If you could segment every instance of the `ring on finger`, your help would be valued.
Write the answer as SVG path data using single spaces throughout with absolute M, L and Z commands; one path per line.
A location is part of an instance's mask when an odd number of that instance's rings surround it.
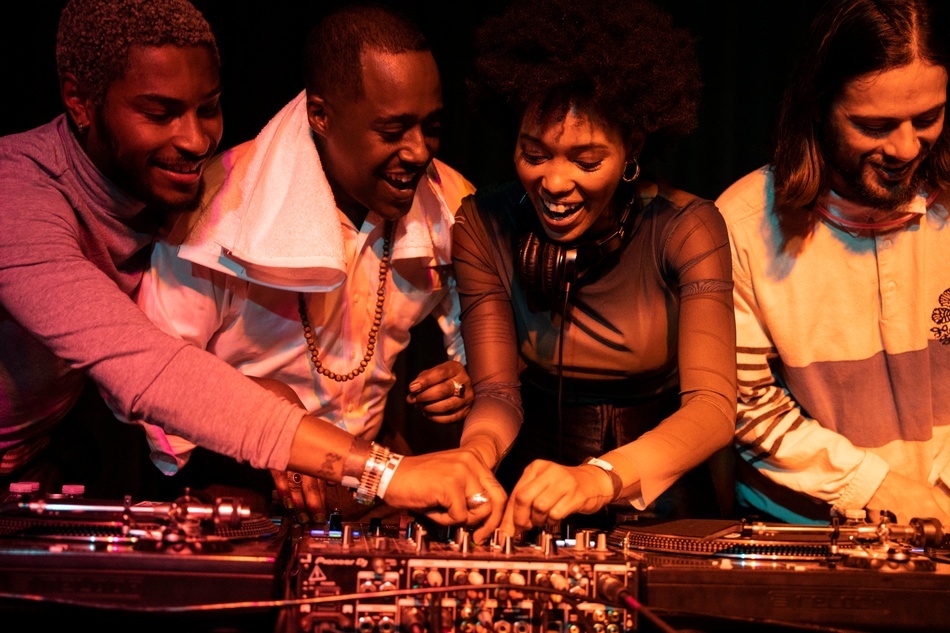
M 469 510 L 474 510 L 489 502 L 487 495 L 487 491 L 482 491 L 466 497 L 466 505 Z
M 301 489 L 302 479 L 300 473 L 294 472 L 290 474 L 290 478 L 291 482 L 290 487 L 292 489 Z
M 453 394 L 454 397 L 463 398 L 466 392 L 466 385 L 457 381 L 453 380 L 454 389 Z

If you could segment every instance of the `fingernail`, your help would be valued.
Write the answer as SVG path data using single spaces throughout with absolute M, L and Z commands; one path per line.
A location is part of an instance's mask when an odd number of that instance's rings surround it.
M 294 507 L 294 503 L 292 499 L 287 497 L 286 497 L 282 499 L 282 502 L 284 506 L 287 510 L 292 510 Z
M 409 392 L 414 393 L 420 390 L 421 386 L 421 384 L 417 382 L 414 382 L 409 385 Z
M 297 519 L 299 523 L 305 524 L 309 522 L 309 517 L 307 513 L 302 511 L 297 514 Z

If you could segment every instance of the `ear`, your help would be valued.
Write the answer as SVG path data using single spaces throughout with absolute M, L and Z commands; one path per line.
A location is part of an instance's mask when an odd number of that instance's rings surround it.
M 61 96 L 64 106 L 72 121 L 77 127 L 84 128 L 88 128 L 92 119 L 92 114 L 90 104 L 85 92 L 76 77 L 71 73 L 65 73 L 60 79 L 60 90 Z
M 318 136 L 323 137 L 327 135 L 329 126 L 328 119 L 328 107 L 326 102 L 320 95 L 312 94 L 307 95 L 307 113 L 309 125 L 312 131 Z
M 626 158 L 628 162 L 637 159 L 642 151 L 645 143 L 645 135 L 641 132 L 635 132 L 632 136 L 629 142 Z

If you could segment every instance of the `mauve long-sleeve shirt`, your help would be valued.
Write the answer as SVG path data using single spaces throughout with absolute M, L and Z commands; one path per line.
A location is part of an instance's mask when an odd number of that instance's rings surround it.
M 158 330 L 130 298 L 148 263 L 152 238 L 162 218 L 122 192 L 99 172 L 77 143 L 62 114 L 53 121 L 28 132 L 0 138 L 0 474 L 8 473 L 26 462 L 46 444 L 49 432 L 74 404 L 88 375 L 97 385 L 109 404 L 123 419 L 148 421 L 215 451 L 249 462 L 254 467 L 286 469 L 293 437 L 305 411 L 263 389 L 214 356 Z

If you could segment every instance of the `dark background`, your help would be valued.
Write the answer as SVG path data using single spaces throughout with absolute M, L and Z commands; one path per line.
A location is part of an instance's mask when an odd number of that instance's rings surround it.
M 712 200 L 737 178 L 765 163 L 771 130 L 784 80 L 795 52 L 819 3 L 815 0 L 656 0 L 696 36 L 705 87 L 698 131 L 682 142 L 662 174 L 676 186 Z M 194 0 L 216 32 L 223 61 L 225 127 L 222 150 L 254 137 L 273 115 L 303 88 L 300 57 L 305 34 L 318 19 L 341 2 L 320 0 L 277 0 L 249 2 L 222 0 Z M 513 140 L 471 109 L 463 85 L 471 66 L 471 43 L 474 31 L 485 17 L 504 8 L 504 0 L 442 2 L 418 0 L 389 3 L 416 18 L 429 38 L 442 73 L 446 113 L 440 158 L 466 175 L 477 186 L 513 177 Z M 54 48 L 58 16 L 65 0 L 36 0 L 18 3 L 18 18 L 9 14 L 0 23 L 0 85 L 3 91 L 3 115 L 0 119 L 0 134 L 18 133 L 49 121 L 62 111 L 56 81 Z M 435 426 L 403 405 L 406 384 L 421 370 L 445 358 L 436 326 L 431 320 L 416 329 L 410 351 L 400 359 L 399 377 L 386 421 L 403 433 L 416 451 L 456 445 L 460 426 Z M 118 429 L 109 424 L 97 432 L 121 446 L 123 436 L 145 448 L 132 429 Z M 131 445 L 127 443 L 111 453 L 120 462 Z M 115 478 L 129 477 L 127 472 L 116 470 Z M 209 470 L 218 474 L 221 464 L 212 464 Z M 597 11 L 597 0 L 588 3 Z
M 714 198 L 733 181 L 766 161 L 766 150 L 782 85 L 795 51 L 817 7 L 819 0 L 656 0 L 697 37 L 705 87 L 698 130 L 682 143 L 663 174 L 675 185 L 707 198 Z M 303 88 L 299 58 L 305 34 L 316 20 L 342 2 L 327 0 L 278 0 L 250 2 L 223 0 L 194 0 L 210 22 L 218 38 L 223 61 L 225 131 L 221 150 L 253 137 L 275 113 Z M 417 19 L 428 36 L 443 74 L 446 120 L 440 158 L 462 172 L 477 186 L 512 176 L 513 142 L 471 110 L 463 84 L 471 66 L 471 42 L 475 27 L 506 4 L 504 0 L 439 2 L 432 0 L 389 2 Z M 35 0 L 18 4 L 19 17 L 7 16 L 0 25 L 0 84 L 3 88 L 4 116 L 0 118 L 0 134 L 16 133 L 46 122 L 61 111 L 55 74 L 54 51 L 58 14 L 65 0 Z M 596 11 L 596 0 L 589 4 Z

